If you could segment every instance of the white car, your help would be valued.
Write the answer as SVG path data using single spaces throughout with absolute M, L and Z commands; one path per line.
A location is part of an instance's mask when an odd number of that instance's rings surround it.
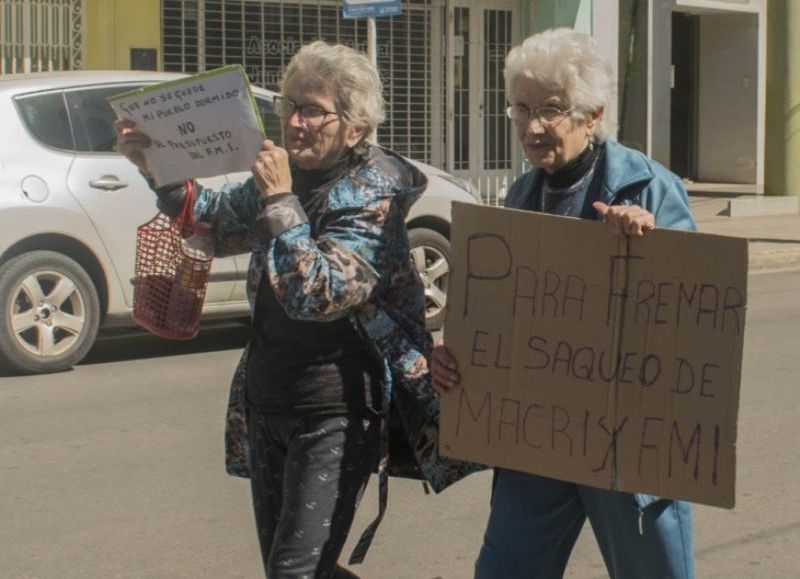
M 0 76 L 0 124 L 4 132 L 0 144 L 0 366 L 20 373 L 44 373 L 68 369 L 85 358 L 100 330 L 131 325 L 136 227 L 155 215 L 154 196 L 135 167 L 115 150 L 114 115 L 106 100 L 110 96 L 148 84 L 173 80 L 181 75 L 138 71 L 85 71 Z M 449 240 L 451 201 L 479 202 L 469 184 L 428 165 L 416 163 L 430 179 L 428 188 L 409 214 L 408 225 L 414 260 L 426 284 L 428 326 L 435 329 L 442 326 L 449 268 Z M 214 260 L 204 308 L 204 319 L 246 317 L 249 311 L 244 290 L 249 255 Z M 274 93 L 254 87 L 254 93 L 268 136 L 279 141 L 278 118 L 271 112 Z M 234 174 L 202 181 L 216 187 L 227 181 L 240 180 L 248 174 Z

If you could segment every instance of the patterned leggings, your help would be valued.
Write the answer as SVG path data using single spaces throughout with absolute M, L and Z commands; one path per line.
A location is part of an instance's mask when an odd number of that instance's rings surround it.
M 250 446 L 251 486 L 256 524 L 266 574 L 269 579 L 344 579 L 357 577 L 337 564 L 365 486 L 378 461 L 380 449 L 380 420 L 374 415 L 313 416 L 266 415 L 250 408 L 248 426 Z

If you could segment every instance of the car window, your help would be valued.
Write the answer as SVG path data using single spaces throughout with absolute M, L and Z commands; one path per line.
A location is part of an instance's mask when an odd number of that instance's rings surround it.
M 52 92 L 54 93 L 39 94 L 31 96 L 20 97 L 16 101 L 22 120 L 35 138 L 47 146 L 70 151 L 74 148 L 72 134 L 62 92 Z
M 255 97 L 259 113 L 262 119 L 266 138 L 278 143 L 282 143 L 280 121 L 278 117 L 274 114 L 271 100 L 260 97 Z
M 70 91 L 65 93 L 69 114 L 73 124 L 75 139 L 75 149 L 79 152 L 115 152 L 115 131 L 113 125 L 116 116 L 106 100 L 110 97 L 139 87 L 136 86 L 118 86 L 94 87 Z

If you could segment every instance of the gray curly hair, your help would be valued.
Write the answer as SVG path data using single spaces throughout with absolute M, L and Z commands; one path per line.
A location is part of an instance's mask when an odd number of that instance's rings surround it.
M 546 85 L 559 87 L 567 97 L 570 107 L 574 108 L 573 117 L 585 119 L 587 115 L 596 111 L 602 107 L 608 110 L 616 91 L 612 67 L 599 51 L 595 42 L 590 36 L 567 28 L 559 28 L 545 31 L 531 36 L 510 51 L 506 59 L 504 71 L 506 94 L 511 95 L 516 82 L 526 77 Z M 595 136 L 600 142 L 614 133 L 610 115 L 604 114 L 595 131 Z
M 281 82 L 281 90 L 284 94 L 297 74 L 307 75 L 318 80 L 329 92 L 336 103 L 337 112 L 349 123 L 359 129 L 364 129 L 364 134 L 369 135 L 385 118 L 385 106 L 382 94 L 382 84 L 377 71 L 366 55 L 344 45 L 334 45 L 321 41 L 316 41 L 302 47 L 291 60 L 283 75 Z

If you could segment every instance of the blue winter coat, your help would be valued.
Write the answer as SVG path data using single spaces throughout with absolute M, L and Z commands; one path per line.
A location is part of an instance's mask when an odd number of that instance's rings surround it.
M 687 193 L 679 177 L 658 163 L 639 152 L 621 145 L 613 141 L 604 141 L 605 152 L 602 165 L 598 168 L 594 179 L 602 179 L 599 200 L 609 205 L 639 205 L 654 215 L 657 227 L 693 231 L 697 229 L 691 213 Z M 512 185 L 506 198 L 505 207 L 520 209 L 524 208 L 539 207 L 538 192 L 543 173 L 541 169 L 533 169 L 516 180 Z

